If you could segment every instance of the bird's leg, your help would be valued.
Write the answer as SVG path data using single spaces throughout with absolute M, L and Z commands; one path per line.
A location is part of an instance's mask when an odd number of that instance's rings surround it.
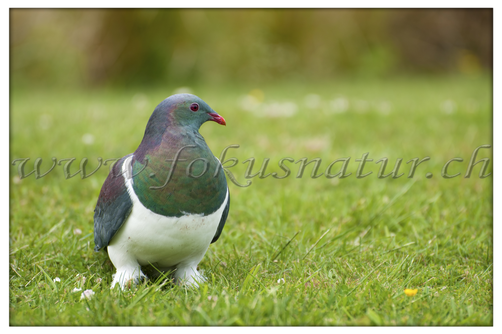
M 125 268 L 124 267 L 118 268 L 116 274 L 113 275 L 113 280 L 111 286 L 112 290 L 118 283 L 122 290 L 129 289 L 147 278 L 141 271 L 139 264 L 136 268 L 133 267 Z
M 181 285 L 185 285 L 189 287 L 198 288 L 199 284 L 197 283 L 201 283 L 207 280 L 202 276 L 197 269 L 197 264 L 190 264 L 188 265 L 178 265 L 174 275 L 175 280 L 176 284 Z
M 108 248 L 108 252 L 110 259 L 118 271 L 113 275 L 113 280 L 111 286 L 112 290 L 118 283 L 122 290 L 129 288 L 131 288 L 142 280 L 147 278 L 142 272 L 140 266 L 136 259 L 119 252 L 116 252 L 114 247 L 110 246 Z

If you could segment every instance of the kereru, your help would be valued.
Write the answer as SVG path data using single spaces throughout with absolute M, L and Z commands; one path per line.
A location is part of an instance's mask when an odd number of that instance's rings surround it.
M 218 241 L 229 212 L 230 196 L 224 172 L 220 162 L 212 153 L 199 131 L 200 126 L 207 121 L 213 121 L 226 126 L 225 120 L 197 96 L 189 94 L 177 94 L 167 98 L 156 107 L 148 122 L 142 142 L 135 152 L 122 158 L 115 163 L 103 185 L 96 205 L 94 217 L 94 230 L 95 252 L 105 247 L 111 260 L 117 271 L 113 276 L 112 288 L 118 283 L 122 289 L 136 283 L 145 276 L 140 267 L 150 264 L 163 271 L 175 269 L 174 278 L 176 282 L 198 287 L 197 281 L 205 280 L 196 268 L 212 242 Z

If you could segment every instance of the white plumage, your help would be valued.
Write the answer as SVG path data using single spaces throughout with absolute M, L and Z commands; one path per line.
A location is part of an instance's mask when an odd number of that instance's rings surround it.
M 108 254 L 117 271 L 113 279 L 112 288 L 118 283 L 122 289 L 132 280 L 136 283 L 139 278 L 145 276 L 141 271 L 140 265 L 153 264 L 157 269 L 166 270 L 177 268 L 174 275 L 175 279 L 185 284 L 197 286 L 197 281 L 205 280 L 197 270 L 197 266 L 205 254 L 215 234 L 224 210 L 228 201 L 228 189 L 225 200 L 217 211 L 206 216 L 193 214 L 187 214 L 181 217 L 166 217 L 155 213 L 143 206 L 136 195 L 132 187 L 131 166 L 132 155 L 123 163 L 122 172 L 128 192 L 133 204 L 131 213 L 122 226 L 113 237 L 108 247 Z

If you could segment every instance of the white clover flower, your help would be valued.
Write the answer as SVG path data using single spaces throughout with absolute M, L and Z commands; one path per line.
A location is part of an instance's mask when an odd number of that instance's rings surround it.
M 59 277 L 57 277 L 53 279 L 53 282 L 60 282 L 61 281 Z
M 446 114 L 451 114 L 455 112 L 457 108 L 456 107 L 456 103 L 452 100 L 448 100 L 450 99 L 443 101 L 441 105 L 441 111 Z
M 321 98 L 319 95 L 315 94 L 309 94 L 305 96 L 304 101 L 305 106 L 310 109 L 317 109 L 321 107 Z
M 86 145 L 90 145 L 94 143 L 94 136 L 92 134 L 88 133 L 87 133 L 83 135 L 81 139 L 84 144 Z
M 85 298 L 89 299 L 93 298 L 92 297 L 95 293 L 92 289 L 88 289 L 83 292 L 82 293 L 80 298 L 81 300 Z
M 335 99 L 331 101 L 330 100 L 330 105 L 332 112 L 337 113 L 343 113 L 348 111 L 349 107 L 349 102 L 346 98 L 340 97 L 339 97 Z
M 76 275 L 77 279 L 75 280 L 82 282 L 80 283 L 85 284 L 86 280 L 86 277 L 84 276 L 82 276 L 79 274 Z

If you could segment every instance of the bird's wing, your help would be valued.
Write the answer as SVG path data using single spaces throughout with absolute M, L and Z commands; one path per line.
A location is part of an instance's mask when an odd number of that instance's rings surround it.
M 230 195 L 228 187 L 227 188 L 228 196 L 228 200 L 225 208 L 223 212 L 216 232 L 211 243 L 213 243 L 217 241 L 221 234 L 228 216 L 229 209 L 230 205 Z
M 129 154 L 115 163 L 110 173 L 102 186 L 95 210 L 94 219 L 94 236 L 95 246 L 94 250 L 98 251 L 108 245 L 111 239 L 119 229 L 128 217 L 132 210 L 132 201 L 126 187 L 124 176 L 122 174 L 122 166 L 125 160 L 133 154 Z

